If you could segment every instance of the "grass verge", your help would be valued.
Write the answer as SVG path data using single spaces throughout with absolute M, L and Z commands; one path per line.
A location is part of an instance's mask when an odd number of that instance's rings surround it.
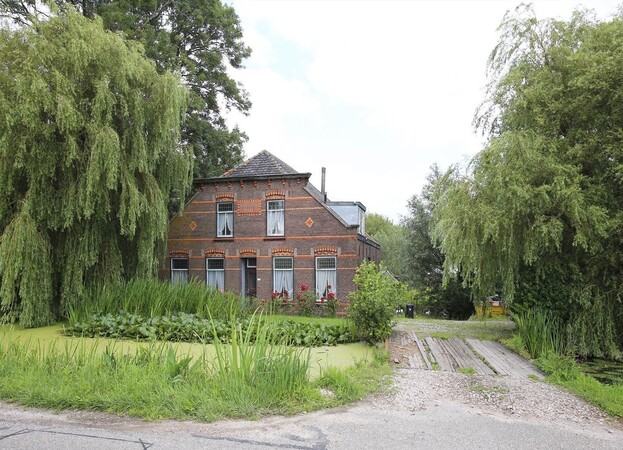
M 320 367 L 312 378 L 314 357 L 309 355 L 312 350 L 269 345 L 261 340 L 251 345 L 243 335 L 232 335 L 232 344 L 217 344 L 216 352 L 180 352 L 178 347 L 164 343 L 145 343 L 136 347 L 126 347 L 107 341 L 96 341 L 89 339 L 61 339 L 43 343 L 5 339 L 0 340 L 0 398 L 27 406 L 66 409 L 96 410 L 141 417 L 145 419 L 186 419 L 209 421 L 227 418 L 257 418 L 265 415 L 298 413 L 347 404 L 381 388 L 390 374 L 386 355 L 377 351 L 368 353 L 365 358 L 346 368 Z
M 601 383 L 594 378 L 583 373 L 573 358 L 554 354 L 549 355 L 536 359 L 535 362 L 548 376 L 547 381 L 562 387 L 570 391 L 615 417 L 619 418 L 623 418 L 623 384 L 606 385 Z
M 623 418 L 623 384 L 606 385 L 601 383 L 594 378 L 583 373 L 577 363 L 572 357 L 550 353 L 534 360 L 535 364 L 547 375 L 546 381 L 566 389 L 617 418 Z M 516 334 L 502 343 L 529 360 L 530 356 L 520 335 Z

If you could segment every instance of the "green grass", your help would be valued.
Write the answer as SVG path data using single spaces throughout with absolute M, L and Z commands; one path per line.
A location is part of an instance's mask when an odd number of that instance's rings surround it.
M 489 320 L 472 319 L 465 321 L 458 321 L 430 318 L 426 318 L 418 316 L 414 319 L 398 318 L 396 322 L 395 328 L 399 330 L 412 331 L 422 335 L 436 337 L 442 339 L 457 338 L 462 339 L 469 338 L 498 341 L 509 338 L 512 334 L 515 328 L 514 323 L 508 320 Z
M 232 343 L 215 345 L 150 343 L 53 337 L 39 333 L 39 339 L 27 339 L 26 330 L 3 329 L 0 343 L 0 398 L 28 406 L 67 409 L 99 410 L 151 419 L 187 419 L 209 421 L 226 418 L 255 418 L 270 414 L 290 414 L 341 405 L 358 399 L 384 386 L 390 373 L 387 356 L 361 344 L 318 349 L 305 349 L 267 345 L 266 327 L 255 331 L 261 337 L 252 345 L 247 336 L 232 329 Z M 336 368 L 331 362 L 332 349 L 342 351 L 336 357 L 344 366 Z M 353 355 L 358 347 L 365 350 L 358 359 Z
M 623 418 L 623 383 L 607 385 L 601 383 L 594 378 L 583 373 L 580 368 L 572 358 L 553 354 L 549 355 L 535 360 L 536 364 L 548 375 L 547 380 L 570 391 L 602 409 L 606 412 L 618 418 Z
M 459 367 L 458 370 L 459 372 L 464 374 L 467 375 L 473 375 L 477 372 L 476 371 L 474 368 L 470 367 Z
M 205 283 L 193 282 L 182 284 L 176 284 L 168 282 L 160 282 L 156 280 L 135 279 L 123 283 L 98 286 L 89 289 L 82 298 L 77 298 L 71 303 L 66 306 L 66 314 L 70 322 L 83 321 L 93 314 L 116 314 L 122 311 L 130 313 L 152 317 L 157 316 L 167 316 L 175 313 L 182 312 L 195 314 L 202 318 L 228 318 L 233 313 L 237 316 L 242 316 L 250 314 L 246 300 L 229 292 L 222 293 L 206 287 Z
M 513 313 L 513 317 L 517 327 L 517 331 L 526 350 L 530 354 L 532 358 L 537 358 L 545 356 L 551 353 L 563 354 L 565 350 L 564 330 L 561 321 L 549 311 L 537 308 L 532 308 L 528 309 L 522 309 Z

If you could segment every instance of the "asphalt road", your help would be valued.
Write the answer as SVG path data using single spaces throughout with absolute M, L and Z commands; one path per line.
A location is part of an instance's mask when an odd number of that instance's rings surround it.
M 300 415 L 288 418 L 276 417 L 255 421 L 223 421 L 207 424 L 168 421 L 148 422 L 98 413 L 69 412 L 58 414 L 0 403 L 0 449 L 185 449 L 293 449 L 300 450 L 317 449 L 465 449 L 623 449 L 623 431 L 606 427 L 589 430 L 493 415 L 449 400 L 435 402 L 423 410 L 412 411 L 396 408 L 389 410 L 375 406 L 374 400 L 368 400 L 352 407 Z

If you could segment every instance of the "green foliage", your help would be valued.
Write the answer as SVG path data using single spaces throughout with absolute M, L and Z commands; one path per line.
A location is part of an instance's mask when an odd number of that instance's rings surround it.
M 430 232 L 431 222 L 433 211 L 437 203 L 437 199 L 441 194 L 442 183 L 438 183 L 442 176 L 437 166 L 433 165 L 427 178 L 427 182 L 419 195 L 415 195 L 408 201 L 409 215 L 403 219 L 403 225 L 408 234 L 405 250 L 408 276 L 407 281 L 419 291 L 420 295 L 417 302 L 418 310 L 435 316 L 462 320 L 467 319 L 473 314 L 474 310 L 470 293 L 470 289 L 462 285 L 462 274 L 458 271 L 453 269 L 448 273 L 444 272 L 444 266 L 445 257 L 441 250 L 434 244 Z
M 265 310 L 266 304 L 268 314 L 277 314 L 296 315 L 306 317 L 336 317 L 339 306 L 339 301 L 332 291 L 318 300 L 317 299 L 314 291 L 309 289 L 308 285 L 302 284 L 299 290 L 295 293 L 293 299 L 287 294 L 274 292 L 270 301 L 260 300 L 259 307 Z
M 276 330 L 265 323 L 261 317 L 252 315 L 245 327 L 237 323 L 234 316 L 230 317 L 227 347 L 221 343 L 222 337 L 217 334 L 215 325 L 212 329 L 216 352 L 216 362 L 217 382 L 228 395 L 254 397 L 260 392 L 265 402 L 270 405 L 277 404 L 285 398 L 291 398 L 309 382 L 310 355 L 309 351 L 274 344 L 277 340 L 274 334 Z
M 241 84 L 231 78 L 232 69 L 241 69 L 245 59 L 250 56 L 251 51 L 242 41 L 242 29 L 233 7 L 216 0 L 93 0 L 86 2 L 82 0 L 52 0 L 63 9 L 72 4 L 88 17 L 100 16 L 105 29 L 122 34 L 127 38 L 141 43 L 145 50 L 145 55 L 156 62 L 158 71 L 162 72 L 166 70 L 181 74 L 190 90 L 186 119 L 181 130 L 182 140 L 195 157 L 194 172 L 195 177 L 216 176 L 242 161 L 243 145 L 248 137 L 236 127 L 229 129 L 221 110 L 234 108 L 246 114 L 251 105 Z M 0 13 L 20 24 L 28 24 L 38 12 L 33 6 L 35 0 L 0 0 Z M 184 199 L 184 190 L 174 193 Z
M 330 369 L 331 377 L 310 380 L 309 372 L 303 373 L 308 357 L 306 350 L 282 348 L 254 350 L 239 343 L 237 353 L 228 345 L 221 346 L 222 358 L 220 363 L 207 352 L 195 357 L 178 351 L 166 344 L 145 344 L 132 351 L 123 351 L 120 347 L 95 341 L 73 340 L 61 346 L 57 341 L 46 347 L 37 343 L 0 339 L 0 398 L 27 406 L 61 409 L 97 410 L 154 420 L 167 418 L 186 420 L 211 421 L 227 418 L 256 418 L 262 415 L 294 414 L 349 403 L 377 390 L 386 384 L 390 374 L 387 358 L 362 361 L 342 370 Z M 329 397 L 320 395 L 319 386 L 336 394 Z M 235 371 L 234 367 L 247 367 L 250 372 Z M 298 353 L 299 361 L 292 359 Z
M 209 319 L 201 318 L 196 315 L 181 312 L 167 316 L 155 316 L 149 317 L 125 312 L 116 314 L 94 314 L 85 320 L 68 325 L 64 330 L 65 335 L 80 337 L 125 339 L 154 341 L 158 340 L 176 342 L 227 343 L 232 341 L 232 329 L 244 334 L 247 341 L 252 344 L 261 336 L 272 343 L 294 346 L 312 347 L 353 342 L 354 338 L 347 324 L 329 325 L 322 323 L 282 321 L 268 321 L 264 318 L 252 317 L 220 319 L 213 318 Z
M 190 184 L 192 169 L 192 156 L 179 146 L 179 127 L 185 106 L 186 92 L 178 78 L 167 72 L 159 74 L 153 63 L 145 57 L 140 46 L 103 29 L 101 20 L 89 20 L 69 9 L 51 19 L 18 29 L 0 30 L 0 245 L 4 250 L 0 255 L 0 321 L 19 321 L 27 327 L 49 323 L 58 312 L 65 314 L 69 302 L 83 295 L 85 287 L 94 282 L 153 275 L 158 265 L 158 246 L 163 244 L 167 233 L 169 193 L 174 189 L 184 193 Z
M 583 374 L 573 358 L 566 356 L 551 354 L 535 361 L 538 366 L 548 375 L 548 380 L 567 389 L 591 403 L 596 405 L 608 413 L 619 418 L 623 417 L 623 384 L 604 385 L 600 383 L 593 377 Z
M 445 274 L 460 268 L 477 298 L 502 289 L 505 301 L 543 305 L 581 336 L 572 347 L 580 353 L 618 356 L 623 345 L 623 272 L 621 242 L 623 235 L 623 134 L 620 129 L 623 113 L 619 100 L 623 93 L 623 19 L 619 16 L 607 22 L 598 22 L 584 12 L 576 12 L 570 21 L 536 20 L 530 6 L 521 5 L 514 14 L 508 14 L 500 26 L 501 40 L 490 56 L 491 80 L 485 100 L 474 122 L 489 137 L 486 146 L 472 161 L 466 173 L 462 174 L 454 167 L 441 181 L 443 188 L 434 212 L 432 233 L 446 255 Z M 597 327 L 604 332 L 591 334 Z
M 558 355 L 566 353 L 565 331 L 561 321 L 558 317 L 547 311 L 540 308 L 516 308 L 511 315 L 517 327 L 517 331 L 527 351 L 532 358 L 538 358 L 554 354 Z
M 401 224 L 395 224 L 389 219 L 381 215 L 375 213 L 366 215 L 366 233 L 381 245 L 381 261 L 390 272 L 401 281 L 406 282 L 410 281 L 410 273 L 408 263 L 408 256 L 407 252 L 409 233 L 405 226 Z
M 349 318 L 353 323 L 360 338 L 370 343 L 383 341 L 390 336 L 392 328 L 392 320 L 395 314 L 395 305 L 407 303 L 408 291 L 406 285 L 397 282 L 390 277 L 381 266 L 377 265 L 373 262 L 365 262 L 357 269 L 354 281 L 358 289 L 350 295 L 350 301 Z
M 150 317 L 171 315 L 178 312 L 194 314 L 203 319 L 210 317 L 225 320 L 232 314 L 242 317 L 251 313 L 246 305 L 245 300 L 227 291 L 223 292 L 207 288 L 204 282 L 193 282 L 181 284 L 166 282 L 161 282 L 155 279 L 133 279 L 119 283 L 96 284 L 87 288 L 83 297 L 74 299 L 67 305 L 69 323 L 85 320 L 94 314 L 102 315 L 111 314 L 116 314 L 121 311 Z

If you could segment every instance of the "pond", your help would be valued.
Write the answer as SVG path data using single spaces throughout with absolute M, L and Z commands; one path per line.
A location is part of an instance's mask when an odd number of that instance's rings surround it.
M 581 370 L 588 375 L 593 377 L 603 384 L 613 385 L 614 384 L 623 384 L 623 362 L 612 361 L 600 359 L 591 359 L 579 363 Z
M 24 343 L 29 342 L 39 347 L 47 348 L 53 346 L 58 349 L 63 349 L 66 344 L 78 342 L 82 345 L 96 348 L 98 352 L 103 352 L 107 347 L 121 353 L 135 353 L 138 347 L 148 347 L 155 344 L 143 341 L 119 340 L 104 338 L 97 339 L 68 337 L 61 335 L 62 323 L 50 326 L 30 329 L 24 329 L 18 326 L 8 325 L 0 325 L 0 340 L 16 340 Z M 322 370 L 331 367 L 345 368 L 365 359 L 372 359 L 373 348 L 363 343 L 353 343 L 334 346 L 315 347 L 310 349 L 311 362 L 310 375 L 314 377 L 318 376 Z M 177 342 L 169 344 L 176 350 L 177 355 L 188 355 L 197 357 L 203 354 L 211 355 L 215 353 L 214 346 L 210 344 Z

